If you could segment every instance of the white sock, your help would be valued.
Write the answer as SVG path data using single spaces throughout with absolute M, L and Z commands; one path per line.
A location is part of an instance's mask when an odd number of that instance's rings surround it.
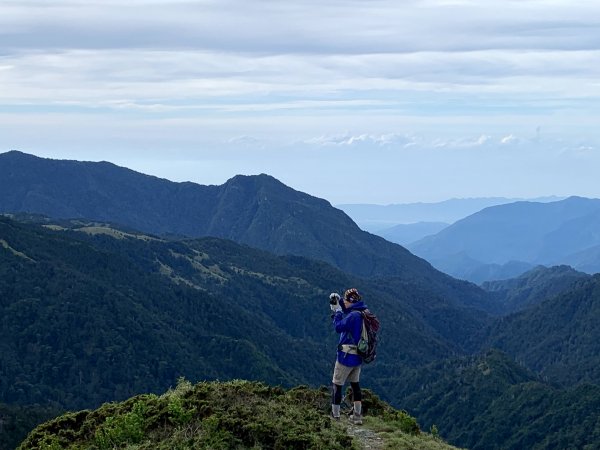
M 356 401 L 355 403 L 354 401 L 353 408 L 354 414 L 359 415 L 363 414 L 362 413 L 362 405 L 361 401 Z
M 337 417 L 336 418 L 340 417 L 340 405 L 338 405 L 332 404 L 332 411 L 333 417 Z

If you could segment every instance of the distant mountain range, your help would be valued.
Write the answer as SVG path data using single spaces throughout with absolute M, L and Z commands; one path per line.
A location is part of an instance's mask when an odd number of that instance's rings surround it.
M 488 198 L 475 198 L 451 199 L 439 202 L 429 203 L 422 202 L 416 203 L 382 205 L 370 204 L 341 204 L 336 206 L 345 212 L 363 229 L 377 234 L 396 225 L 403 224 L 413 224 L 421 222 L 439 222 L 451 224 L 483 209 L 492 206 L 510 203 L 523 200 L 518 198 L 490 197 Z M 529 201 L 543 202 L 556 201 L 562 199 L 558 197 L 540 197 Z
M 411 224 L 399 224 L 392 227 L 380 230 L 374 233 L 389 241 L 405 246 L 421 239 L 427 236 L 435 234 L 447 227 L 450 224 L 442 222 L 419 222 Z
M 487 208 L 455 223 L 432 236 L 428 236 L 407 246 L 416 254 L 426 259 L 439 269 L 454 276 L 479 282 L 494 279 L 489 276 L 474 276 L 474 272 L 485 273 L 486 267 L 496 267 L 496 272 L 490 271 L 498 279 L 498 270 L 506 270 L 510 267 L 518 268 L 523 272 L 539 264 L 547 265 L 570 264 L 576 269 L 592 273 L 600 271 L 600 223 L 600 200 L 577 197 L 571 197 L 564 200 L 549 203 L 519 202 Z M 506 278 L 520 274 L 513 271 Z
M 483 293 L 472 285 L 452 278 L 436 270 L 426 261 L 416 257 L 404 248 L 361 230 L 349 217 L 326 201 L 292 189 L 270 176 L 237 176 L 220 186 L 207 186 L 191 183 L 177 183 L 142 174 L 104 162 L 99 163 L 45 159 L 14 151 L 0 155 L 0 213 L 26 212 L 43 214 L 55 218 L 84 218 L 121 224 L 145 232 L 161 235 L 194 237 L 211 236 L 229 239 L 280 255 L 291 254 L 324 261 L 346 272 L 360 276 L 394 276 L 406 281 L 427 286 L 427 290 L 456 300 L 457 304 L 486 306 Z

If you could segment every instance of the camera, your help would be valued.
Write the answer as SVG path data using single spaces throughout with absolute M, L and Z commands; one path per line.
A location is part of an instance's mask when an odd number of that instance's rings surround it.
M 331 293 L 329 297 L 330 305 L 338 305 L 340 300 L 340 295 L 336 293 Z

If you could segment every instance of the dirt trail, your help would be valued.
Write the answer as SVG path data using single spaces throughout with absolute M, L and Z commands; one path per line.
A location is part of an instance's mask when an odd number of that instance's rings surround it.
M 347 431 L 349 435 L 354 437 L 360 442 L 362 450 L 382 450 L 384 446 L 384 442 L 383 439 L 370 429 L 360 426 L 349 423 L 347 425 Z

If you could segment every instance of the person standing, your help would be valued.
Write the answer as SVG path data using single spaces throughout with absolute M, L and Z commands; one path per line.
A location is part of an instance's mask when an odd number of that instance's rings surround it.
M 352 388 L 353 396 L 353 411 L 349 421 L 357 425 L 362 424 L 362 397 L 359 383 L 362 363 L 362 359 L 357 350 L 357 345 L 361 337 L 363 318 L 361 312 L 367 309 L 357 289 L 352 288 L 345 291 L 343 301 L 337 293 L 330 294 L 330 301 L 334 328 L 336 332 L 340 334 L 332 382 L 332 415 L 334 419 L 340 420 L 340 408 L 344 383 L 349 382 Z

